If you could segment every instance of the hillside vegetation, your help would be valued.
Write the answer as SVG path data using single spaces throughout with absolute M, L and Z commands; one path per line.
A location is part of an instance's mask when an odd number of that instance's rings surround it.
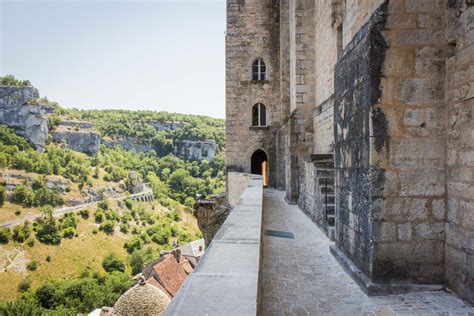
M 144 264 L 158 257 L 160 252 L 202 237 L 191 209 L 196 201 L 224 191 L 224 121 L 208 117 L 149 111 L 89 110 L 66 109 L 43 97 L 35 102 L 47 103 L 53 109 L 48 118 L 48 126 L 51 132 L 64 120 L 79 120 L 91 122 L 103 138 L 117 139 L 130 137 L 139 142 L 144 141 L 153 143 L 152 150 L 141 152 L 102 145 L 96 154 L 88 155 L 69 149 L 63 144 L 54 142 L 50 134 L 42 152 L 36 151 L 27 140 L 17 135 L 13 129 L 0 124 L 0 224 L 15 221 L 11 227 L 0 228 L 0 314 L 19 315 L 72 315 L 89 312 L 95 308 L 112 305 L 119 296 L 133 284 L 132 276 L 140 272 Z M 173 154 L 173 145 L 184 140 L 213 140 L 218 146 L 213 160 L 186 160 Z M 155 200 L 146 202 L 134 201 L 128 197 L 144 186 L 152 190 Z M 17 80 L 13 77 L 1 77 L 0 83 L 6 85 L 29 86 L 30 82 Z M 173 121 L 179 128 L 159 128 Z M 57 212 L 77 204 L 73 211 Z

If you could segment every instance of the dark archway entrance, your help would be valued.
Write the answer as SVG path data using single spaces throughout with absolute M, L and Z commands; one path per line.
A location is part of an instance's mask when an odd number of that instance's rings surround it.
M 265 152 L 264 151 L 259 149 L 252 154 L 251 161 L 251 173 L 254 174 L 262 175 L 263 179 L 263 184 L 266 186 L 268 183 L 268 158 Z

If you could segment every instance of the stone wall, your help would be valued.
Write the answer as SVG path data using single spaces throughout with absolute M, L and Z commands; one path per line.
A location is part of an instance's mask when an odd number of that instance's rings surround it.
M 445 69 L 443 59 L 447 51 L 444 36 L 444 10 L 446 4 L 441 1 L 405 1 L 404 6 L 394 3 L 388 10 L 385 28 L 383 34 L 390 48 L 387 52 L 380 84 L 382 94 L 379 103 L 374 106 L 371 115 L 371 164 L 377 166 L 381 172 L 377 173 L 377 182 L 373 181 L 374 196 L 379 197 L 380 209 L 375 208 L 372 215 L 373 220 L 372 235 L 374 242 L 374 255 L 372 271 L 373 280 L 381 282 L 401 282 L 442 284 L 444 280 L 444 215 L 446 191 L 445 172 L 445 134 L 444 79 Z
M 48 133 L 47 120 L 47 114 L 49 110 L 47 105 L 35 104 L 28 104 L 39 99 L 39 93 L 37 89 L 33 87 L 0 86 L 0 124 L 4 124 L 11 128 L 15 129 L 17 134 L 26 138 L 36 149 L 41 150 L 43 149 Z
M 314 138 L 314 143 L 313 154 L 332 154 L 334 149 L 334 97 L 330 95 L 330 97 L 314 108 L 313 113 Z
M 337 220 L 336 245 L 366 274 L 371 276 L 372 272 L 373 248 L 371 242 L 372 229 L 371 220 L 374 206 L 373 197 L 376 193 L 372 191 L 372 181 L 377 179 L 378 166 L 373 166 L 370 159 L 371 141 L 370 136 L 369 121 L 371 114 L 371 106 L 377 103 L 380 93 L 373 93 L 379 90 L 377 79 L 379 78 L 382 64 L 387 45 L 379 33 L 385 19 L 381 9 L 357 34 L 355 38 L 346 46 L 335 67 L 335 107 L 334 111 L 335 133 L 335 160 L 337 184 L 336 194 L 337 202 Z M 374 183 L 375 186 L 383 183 Z
M 237 205 L 240 199 L 242 194 L 245 190 L 249 184 L 252 179 L 252 175 L 243 173 L 233 172 L 227 172 L 226 178 L 227 200 L 231 207 Z
M 470 301 L 474 303 L 474 245 L 473 241 L 474 231 L 474 91 L 474 5 L 467 6 L 468 1 L 459 1 L 452 1 L 447 13 L 448 30 L 446 36 L 452 50 L 446 60 L 446 92 L 448 128 L 447 133 L 447 188 L 448 202 L 447 210 L 445 256 L 446 276 L 448 285 Z M 437 201 L 433 205 L 433 211 L 441 217 L 444 217 L 444 206 L 443 201 Z M 435 54 L 432 59 L 439 64 L 443 63 L 443 55 Z
M 269 185 L 276 186 L 276 157 L 275 150 L 276 127 L 281 121 L 279 97 L 280 88 L 279 45 L 279 1 L 263 0 L 228 0 L 227 5 L 226 60 L 226 164 L 228 170 L 245 172 L 250 173 L 251 157 L 256 150 L 261 149 L 265 151 L 268 157 L 269 169 Z M 267 110 L 267 127 L 252 127 L 252 107 L 259 102 L 263 103 Z M 268 80 L 258 81 L 251 80 L 253 60 L 260 57 L 266 62 Z

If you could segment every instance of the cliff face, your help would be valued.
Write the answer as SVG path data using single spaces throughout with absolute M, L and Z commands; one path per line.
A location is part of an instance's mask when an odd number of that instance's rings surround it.
M 103 139 L 103 143 L 108 147 L 112 148 L 117 146 L 121 146 L 123 149 L 137 152 L 137 153 L 150 151 L 154 150 L 154 149 L 151 143 L 151 140 L 147 139 L 143 140 L 139 140 L 131 137 L 124 137 L 120 139 L 113 139 L 107 138 Z
M 47 119 L 47 113 L 49 109 L 48 105 L 34 104 L 28 104 L 28 102 L 35 100 L 39 98 L 39 93 L 37 89 L 33 87 L 0 86 L 0 123 L 14 129 L 20 135 L 27 139 L 39 150 L 43 149 L 48 134 Z
M 100 134 L 92 129 L 92 124 L 88 122 L 79 121 L 73 120 L 64 120 L 60 124 L 52 133 L 54 141 L 59 142 L 64 144 L 70 149 L 88 154 L 94 154 L 98 152 L 100 148 Z
M 214 140 L 197 141 L 185 140 L 175 144 L 174 149 L 174 153 L 178 156 L 182 157 L 184 159 L 202 160 L 206 160 L 210 161 L 214 160 L 217 148 L 217 146 Z

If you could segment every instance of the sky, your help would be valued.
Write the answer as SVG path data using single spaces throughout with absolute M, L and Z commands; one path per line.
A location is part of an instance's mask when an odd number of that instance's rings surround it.
M 208 115 L 213 117 L 224 118 L 225 109 L 225 0 L 5 0 L 0 0 L 0 75 L 12 74 L 19 79 L 28 79 L 39 90 L 41 95 L 58 102 L 63 106 L 85 109 L 120 109 L 149 110 Z

